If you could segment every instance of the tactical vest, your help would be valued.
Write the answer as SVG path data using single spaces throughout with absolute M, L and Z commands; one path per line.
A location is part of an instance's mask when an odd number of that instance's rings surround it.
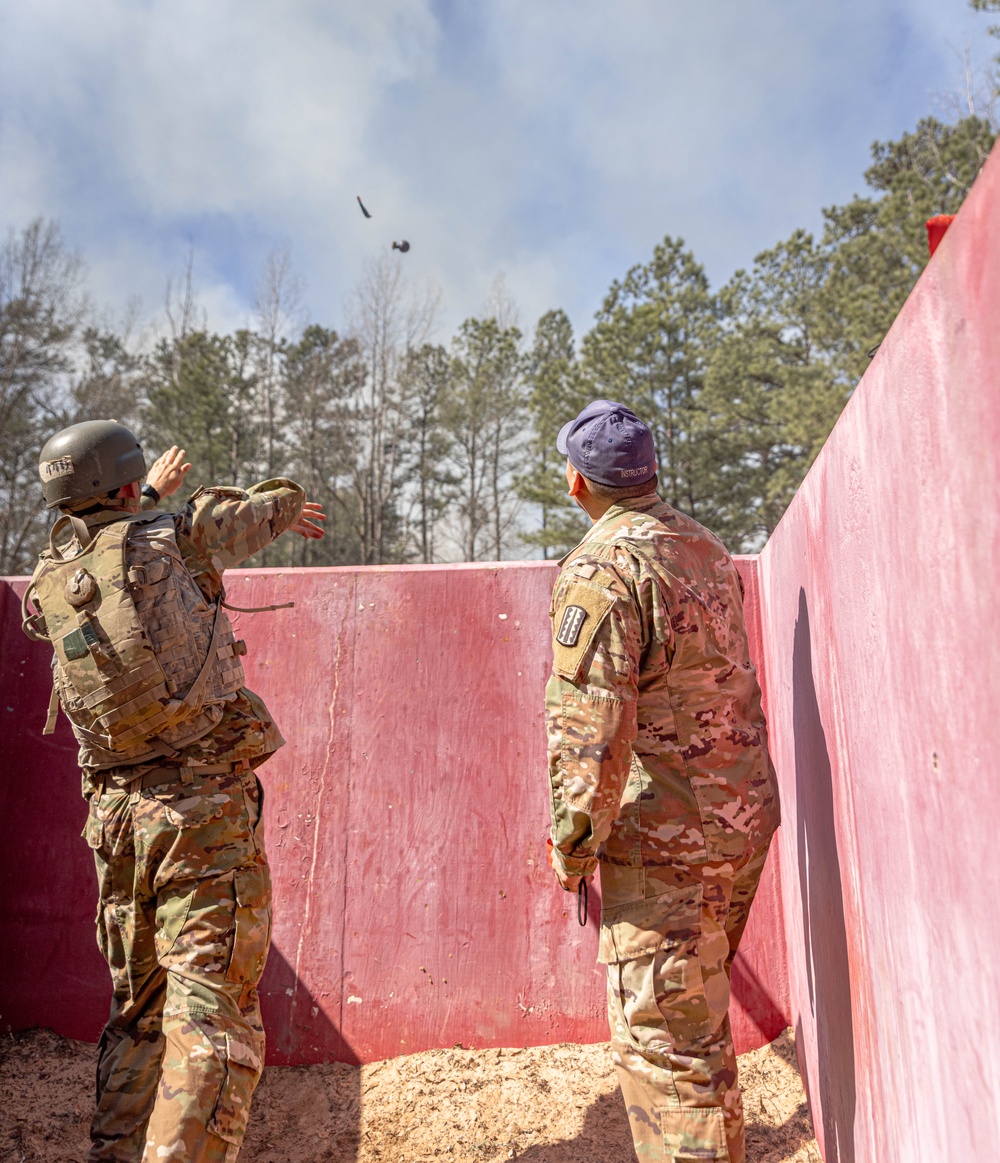
M 61 518 L 53 528 L 49 549 L 43 552 L 24 600 L 25 632 L 53 643 L 54 696 L 45 733 L 53 731 L 57 696 L 80 744 L 80 764 L 92 770 L 138 763 L 174 753 L 212 730 L 222 717 L 224 702 L 246 683 L 239 657 L 246 648 L 236 640 L 220 601 L 208 602 L 191 575 L 178 548 L 172 515 L 138 514 L 106 525 L 91 534 L 79 518 Z M 68 520 L 82 548 L 68 557 L 55 544 L 55 533 Z M 33 596 L 42 614 L 28 615 L 28 596 Z

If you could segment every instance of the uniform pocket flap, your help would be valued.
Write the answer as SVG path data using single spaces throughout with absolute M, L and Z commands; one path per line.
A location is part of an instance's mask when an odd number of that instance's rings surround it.
M 268 894 L 268 879 L 263 869 L 259 865 L 235 870 L 234 875 L 234 887 L 237 907 L 255 909 L 265 904 Z
M 94 850 L 98 850 L 102 847 L 104 839 L 104 823 L 91 811 L 84 828 L 82 835 L 89 847 Z
M 681 887 L 651 898 L 643 898 L 612 907 L 602 912 L 598 964 L 612 964 L 632 960 L 695 938 L 700 932 L 702 892 L 701 884 Z
M 226 1035 L 227 1055 L 228 1062 L 239 1064 L 259 1073 L 263 1068 L 263 1063 L 257 1051 L 245 1040 L 227 1031 Z

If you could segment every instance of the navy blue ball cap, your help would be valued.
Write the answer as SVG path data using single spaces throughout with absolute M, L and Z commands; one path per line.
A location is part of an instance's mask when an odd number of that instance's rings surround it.
M 612 487 L 622 488 L 651 482 L 656 474 L 655 447 L 650 429 L 624 404 L 599 399 L 588 404 L 576 418 L 563 426 L 556 440 L 557 451 L 568 457 L 571 464 L 589 480 Z

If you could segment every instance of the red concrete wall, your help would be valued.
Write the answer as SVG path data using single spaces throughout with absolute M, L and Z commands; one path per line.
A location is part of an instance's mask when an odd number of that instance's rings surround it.
M 997 857 L 997 712 L 1000 705 L 997 604 L 1000 550 L 1000 156 L 996 151 L 883 344 L 827 444 L 760 558 L 771 730 L 785 813 L 780 839 L 793 1009 L 808 1092 L 827 1163 L 951 1163 L 1000 1159 L 1000 997 L 995 970 L 1000 952 L 1000 862 Z
M 248 640 L 247 679 L 272 708 L 289 743 L 262 771 L 275 895 L 274 945 L 262 988 L 271 1062 L 366 1061 L 456 1043 L 477 1047 L 605 1040 L 603 973 L 595 964 L 599 902 L 593 892 L 589 927 L 577 926 L 574 899 L 558 891 L 544 863 L 547 807 L 542 691 L 551 661 L 547 613 L 555 566 L 525 564 L 234 572 L 226 577 L 230 600 L 240 606 L 295 599 L 295 610 L 238 616 L 238 632 Z M 110 986 L 93 937 L 94 889 L 90 853 L 79 837 L 84 818 L 70 734 L 63 719 L 54 738 L 40 736 L 49 691 L 47 649 L 23 638 L 16 609 L 21 581 L 0 586 L 0 965 L 0 1029 L 40 1024 L 75 1037 L 94 1040 L 106 1013 Z M 734 1028 L 740 1050 L 763 1044 L 787 1024 L 788 1002 L 776 860 L 767 873 L 734 972 Z M 742 561 L 755 649 L 760 643 L 755 561 Z

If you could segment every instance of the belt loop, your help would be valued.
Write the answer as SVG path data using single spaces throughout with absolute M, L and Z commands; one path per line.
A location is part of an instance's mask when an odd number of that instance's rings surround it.
M 192 783 L 194 779 L 194 768 L 183 766 L 180 769 L 181 784 L 188 785 Z

